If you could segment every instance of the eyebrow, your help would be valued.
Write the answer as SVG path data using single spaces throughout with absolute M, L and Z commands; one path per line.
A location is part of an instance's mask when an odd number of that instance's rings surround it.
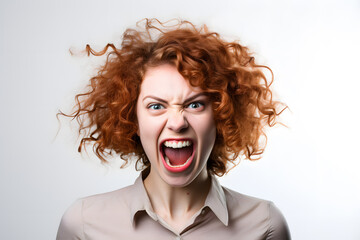
M 142 101 L 143 101 L 148 98 L 151 98 L 163 103 L 167 103 L 167 101 L 161 98 L 151 95 L 148 95 L 144 97 Z M 191 97 L 187 98 L 184 102 L 185 103 L 189 102 L 201 96 L 207 96 L 207 94 L 206 94 L 202 92 L 203 93 L 199 93 Z

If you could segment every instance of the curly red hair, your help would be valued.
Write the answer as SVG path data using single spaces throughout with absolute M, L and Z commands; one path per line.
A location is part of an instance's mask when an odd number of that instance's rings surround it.
M 273 100 L 272 92 L 269 88 L 272 82 L 266 79 L 263 70 L 268 69 L 273 77 L 271 69 L 265 66 L 257 65 L 248 49 L 237 42 L 228 42 L 221 39 L 218 33 L 208 31 L 205 25 L 199 28 L 187 21 L 180 21 L 174 26 L 170 26 L 155 19 L 145 19 L 143 30 L 128 29 L 124 32 L 121 47 L 117 48 L 112 44 L 108 44 L 101 52 L 96 52 L 87 44 L 86 49 L 88 55 L 100 56 L 106 54 L 110 48 L 106 61 L 97 74 L 90 79 L 90 88 L 88 92 L 76 95 L 76 110 L 71 114 L 59 113 L 66 116 L 76 118 L 80 125 L 79 134 L 83 136 L 78 151 L 82 152 L 82 147 L 88 143 L 93 143 L 93 150 L 102 162 L 107 162 L 106 158 L 115 152 L 127 163 L 130 158 L 135 157 L 144 167 L 148 167 L 150 163 L 145 154 L 137 134 L 136 104 L 142 80 L 147 68 L 167 64 L 175 65 L 182 76 L 189 81 L 192 86 L 200 87 L 203 91 L 207 93 L 212 103 L 217 132 L 215 145 L 207 164 L 207 168 L 210 172 L 220 176 L 227 172 L 229 167 L 228 163 L 236 164 L 236 159 L 241 155 L 248 159 L 253 160 L 260 158 L 265 146 L 260 140 L 262 136 L 266 138 L 263 127 L 275 125 L 277 116 L 283 111 L 278 111 L 280 103 Z

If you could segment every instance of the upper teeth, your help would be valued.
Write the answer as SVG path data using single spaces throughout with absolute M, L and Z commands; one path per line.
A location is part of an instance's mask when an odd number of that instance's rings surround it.
M 186 147 L 191 145 L 191 141 L 165 141 L 164 144 L 167 147 L 175 148 L 179 148 Z

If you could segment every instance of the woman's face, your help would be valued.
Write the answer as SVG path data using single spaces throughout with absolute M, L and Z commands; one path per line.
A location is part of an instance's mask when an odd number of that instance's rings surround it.
M 149 68 L 146 73 L 142 82 L 141 89 L 137 103 L 137 117 L 139 130 L 138 134 L 140 137 L 142 145 L 151 164 L 150 177 L 160 178 L 168 184 L 172 186 L 182 187 L 186 186 L 196 178 L 207 178 L 206 164 L 214 144 L 216 136 L 216 128 L 213 116 L 211 103 L 206 95 L 202 92 L 200 88 L 193 88 L 182 76 L 173 65 L 164 64 L 157 67 Z

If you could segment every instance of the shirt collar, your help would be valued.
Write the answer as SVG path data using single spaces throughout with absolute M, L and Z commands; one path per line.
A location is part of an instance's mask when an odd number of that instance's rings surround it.
M 130 208 L 131 220 L 134 226 L 135 222 L 135 216 L 138 212 L 142 211 L 146 211 L 148 215 L 154 219 L 155 220 L 157 220 L 157 217 L 152 208 L 152 206 L 144 186 L 143 181 L 143 180 L 147 175 L 145 169 L 135 181 L 133 185 L 131 187 L 131 193 L 127 196 L 128 200 L 128 204 Z
M 129 203 L 131 220 L 134 226 L 135 222 L 135 217 L 137 213 L 141 211 L 145 211 L 149 216 L 155 220 L 159 220 L 157 216 L 154 212 L 152 207 L 148 196 L 143 183 L 144 176 L 146 176 L 146 173 L 142 172 L 135 182 L 131 188 L 131 194 L 129 194 Z M 215 176 L 210 175 L 211 179 L 211 186 L 203 208 L 209 207 L 219 220 L 226 226 L 228 226 L 228 211 L 227 207 L 225 194 L 221 186 Z
M 209 207 L 221 222 L 226 226 L 228 226 L 228 217 L 229 219 L 228 213 L 228 209 L 227 207 L 225 194 L 222 187 L 216 178 L 216 177 L 210 174 L 212 181 L 212 183 L 207 197 L 205 203 L 204 207 Z

